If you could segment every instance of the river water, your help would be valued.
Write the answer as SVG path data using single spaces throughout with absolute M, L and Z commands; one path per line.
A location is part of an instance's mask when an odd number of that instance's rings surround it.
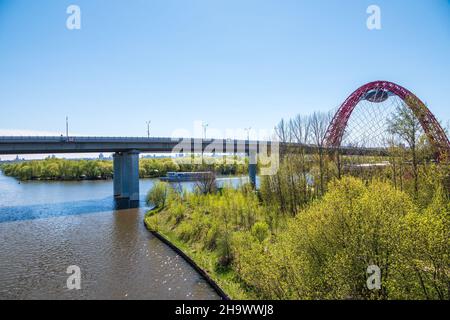
M 215 299 L 219 298 L 213 289 L 178 255 L 148 232 L 143 224 L 143 218 L 147 208 L 144 202 L 145 194 L 151 187 L 155 180 L 151 179 L 140 180 L 141 200 L 141 208 L 116 211 L 112 195 L 112 181 L 50 182 L 21 182 L 0 173 L 0 299 Z M 78 266 L 81 272 L 81 289 L 67 289 L 68 266 Z M 240 184 L 244 178 L 219 179 L 219 183 Z M 192 183 L 185 183 L 182 187 L 191 188 Z

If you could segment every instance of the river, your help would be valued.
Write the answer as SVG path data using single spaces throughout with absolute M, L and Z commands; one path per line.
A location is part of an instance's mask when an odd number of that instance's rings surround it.
M 140 180 L 141 200 L 141 208 L 116 211 L 112 195 L 112 181 L 50 182 L 35 181 L 19 183 L 16 179 L 4 176 L 0 171 L 0 299 L 201 299 L 220 299 L 215 292 L 200 275 L 178 255 L 148 232 L 143 225 L 143 218 L 147 208 L 144 202 L 145 194 L 154 183 L 155 179 L 144 179 Z M 66 273 L 69 266 L 78 266 L 81 272 L 81 289 L 67 289 L 67 280 L 70 275 Z M 241 178 L 219 178 L 219 183 L 230 183 L 234 185 L 241 183 Z M 182 187 L 191 188 L 193 183 L 185 183 Z

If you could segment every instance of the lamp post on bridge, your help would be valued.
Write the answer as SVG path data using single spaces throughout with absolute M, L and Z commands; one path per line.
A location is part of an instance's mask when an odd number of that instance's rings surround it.
M 249 181 L 253 188 L 256 188 L 256 182 L 257 166 L 256 162 L 257 162 L 256 150 L 253 150 L 250 144 L 250 132 L 252 128 L 250 127 L 244 129 L 247 133 L 247 138 L 248 150 L 247 154 L 248 158 Z
M 207 136 L 206 134 L 207 130 L 208 125 L 209 127 L 208 123 L 203 123 L 202 125 L 204 133 L 204 140 L 206 140 Z
M 151 120 L 147 121 L 146 120 L 147 128 L 147 137 L 150 138 L 150 128 Z
M 246 128 L 243 129 L 247 132 L 247 141 L 249 144 L 250 140 L 250 132 L 252 128 L 250 127 Z
M 203 130 L 204 134 L 203 139 L 204 140 L 206 140 L 207 134 L 206 136 L 206 132 L 208 125 L 208 123 L 204 123 L 206 122 L 202 123 Z M 201 154 L 202 166 L 204 163 L 204 157 L 203 159 L 204 154 L 203 145 L 203 141 L 202 142 L 202 147 Z
M 68 140 L 69 136 L 69 120 L 67 115 L 66 117 L 66 137 Z

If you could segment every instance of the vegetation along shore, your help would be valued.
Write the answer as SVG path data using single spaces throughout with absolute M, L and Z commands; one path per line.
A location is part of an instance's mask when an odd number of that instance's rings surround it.
M 327 155 L 320 143 L 316 143 L 316 152 L 307 154 L 305 150 L 282 150 L 280 168 L 275 175 L 261 177 L 260 190 L 255 190 L 248 184 L 237 189 L 197 188 L 194 192 L 178 191 L 162 182 L 156 184 L 148 193 L 147 201 L 156 206 L 144 218 L 148 228 L 159 233 L 187 254 L 233 299 L 424 299 L 446 300 L 450 299 L 450 209 L 449 186 L 450 167 L 446 161 L 438 163 L 431 160 L 429 148 L 407 114 L 391 125 L 392 135 L 411 137 L 409 145 L 392 143 L 388 146 L 389 154 L 378 157 Z M 301 135 L 296 133 L 305 127 L 292 125 L 308 121 L 282 121 L 277 128 L 280 140 Z M 368 270 L 375 265 L 381 272 L 381 286 L 375 290 L 367 285 Z M 319 130 L 308 130 L 312 136 L 321 134 Z
M 44 160 L 38 160 L 4 163 L 0 165 L 0 169 L 4 172 L 5 175 L 14 177 L 23 181 L 32 180 L 56 180 L 60 181 L 87 180 L 94 180 L 111 179 L 113 176 L 113 164 L 111 160 L 73 160 L 53 158 L 49 158 Z M 165 176 L 169 172 L 211 171 L 219 175 L 241 175 L 247 173 L 247 161 L 239 157 L 206 157 L 202 160 L 198 158 L 179 157 L 181 158 L 141 158 L 139 162 L 139 176 L 142 178 L 153 178 Z

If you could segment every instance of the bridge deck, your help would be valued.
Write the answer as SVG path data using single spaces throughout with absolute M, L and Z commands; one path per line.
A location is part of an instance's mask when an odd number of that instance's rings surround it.
M 75 137 L 53 136 L 42 136 L 34 137 L 16 136 L 6 137 L 0 137 L 0 155 L 17 154 L 45 154 L 68 153 L 89 153 L 112 152 L 126 152 L 132 150 L 148 153 L 198 153 L 202 152 L 211 153 L 247 153 L 250 151 L 263 152 L 266 150 L 270 151 L 275 148 L 290 149 L 303 148 L 310 152 L 314 152 L 317 148 L 317 146 L 294 143 L 283 143 L 279 144 L 273 141 L 254 141 L 222 139 L 208 139 L 152 137 L 151 138 L 141 137 L 87 137 L 79 136 Z M 344 148 L 340 148 L 341 153 L 349 155 L 357 155 L 365 154 L 369 155 L 386 153 L 384 149 L 362 148 Z

